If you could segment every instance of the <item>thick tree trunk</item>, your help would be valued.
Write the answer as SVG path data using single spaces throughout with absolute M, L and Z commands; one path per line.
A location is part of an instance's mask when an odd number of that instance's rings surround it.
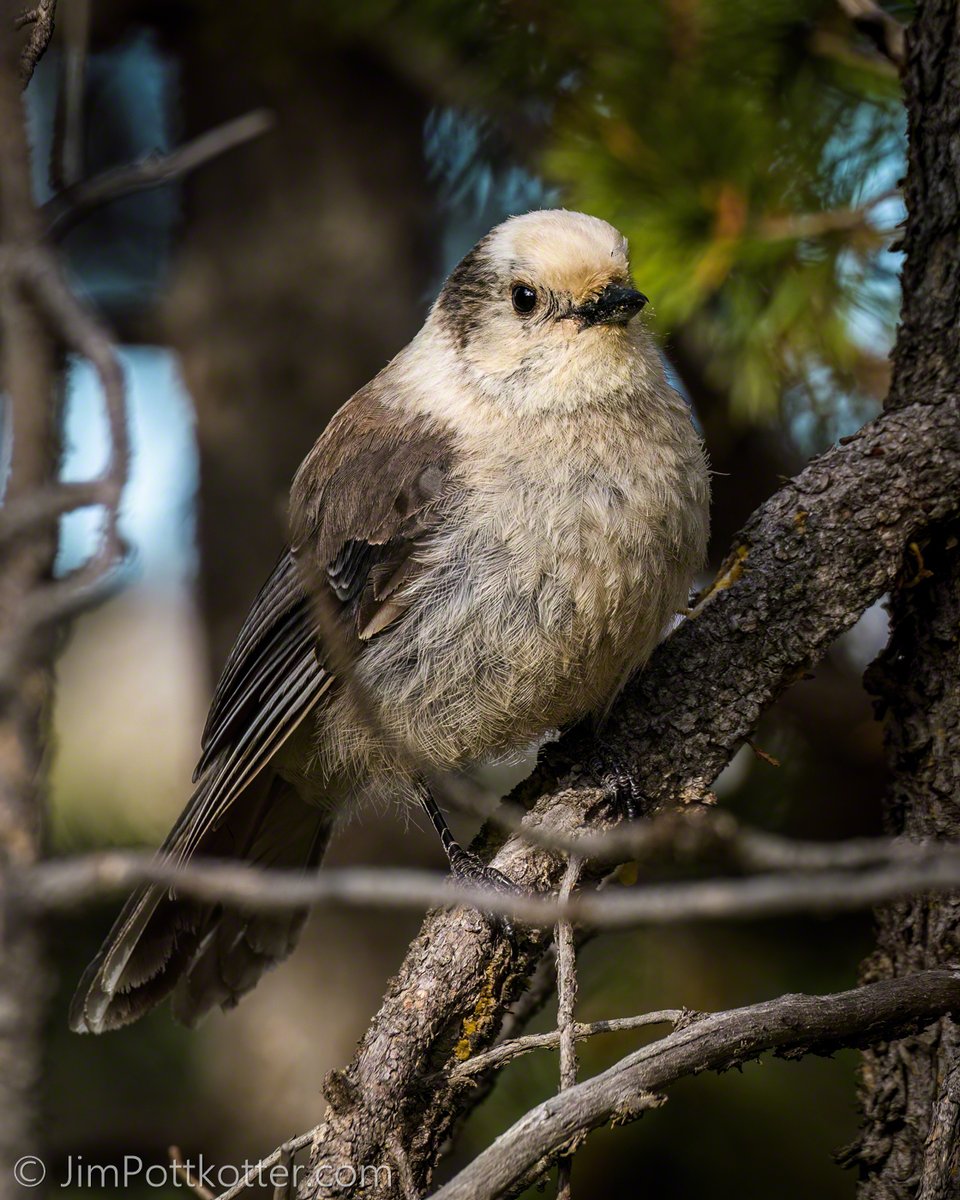
M 906 579 L 893 601 L 894 634 L 885 653 L 867 677 L 887 710 L 887 745 L 894 777 L 886 802 L 888 828 L 911 837 L 960 839 L 960 547 L 957 528 L 937 532 L 923 551 L 923 571 L 913 562 L 914 579 Z M 863 1069 L 861 1092 L 867 1126 L 858 1150 L 863 1178 L 861 1195 L 872 1200 L 947 1200 L 960 1193 L 960 1025 L 946 1017 L 921 1034 L 867 1053 Z M 889 904 L 878 913 L 878 946 L 863 970 L 868 981 L 957 961 L 960 929 L 960 899 L 938 895 Z M 931 576 L 916 580 L 926 570 Z
M 956 264 L 960 239 L 960 10 L 954 0 L 925 0 L 911 29 L 905 83 L 910 129 L 904 306 L 889 407 L 899 407 L 920 395 L 935 403 L 960 392 L 960 275 Z M 893 778 L 884 806 L 888 830 L 916 838 L 960 839 L 960 525 L 931 530 L 929 538 L 908 548 L 903 573 L 891 600 L 892 634 L 888 649 L 868 673 L 867 682 L 886 717 L 886 745 Z M 960 1025 L 947 1017 L 920 1034 L 866 1054 L 860 1085 L 865 1127 L 853 1156 L 860 1168 L 863 1200 L 947 1200 L 960 1194 Z M 877 914 L 877 950 L 863 966 L 869 980 L 959 961 L 960 897 L 938 896 L 889 905 Z

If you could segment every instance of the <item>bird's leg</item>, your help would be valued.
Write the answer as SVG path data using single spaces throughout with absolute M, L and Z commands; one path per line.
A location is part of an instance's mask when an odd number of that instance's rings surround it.
M 503 873 L 483 862 L 475 853 L 462 847 L 452 834 L 439 807 L 427 789 L 423 788 L 420 794 L 421 803 L 438 835 L 449 862 L 452 875 L 458 880 L 487 887 L 502 892 L 516 892 L 516 887 Z M 501 916 L 494 916 L 489 919 L 495 926 L 508 935 L 512 934 L 513 928 L 508 918 Z
M 440 809 L 428 791 L 424 790 L 421 794 L 421 802 L 439 836 L 450 865 L 451 871 L 458 878 L 487 885 L 501 889 L 515 890 L 513 884 L 502 873 L 486 864 L 474 853 L 462 847 L 452 834 Z

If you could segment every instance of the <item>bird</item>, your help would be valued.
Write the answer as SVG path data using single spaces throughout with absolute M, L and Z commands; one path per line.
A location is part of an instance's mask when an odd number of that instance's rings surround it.
M 439 772 L 466 770 L 531 745 L 547 733 L 604 716 L 626 681 L 641 668 L 684 606 L 707 549 L 710 471 L 687 401 L 668 382 L 658 346 L 641 313 L 648 300 L 634 285 L 626 240 L 610 223 L 586 214 L 554 208 L 511 217 L 484 236 L 450 272 L 416 337 L 334 414 L 292 480 L 288 545 L 252 605 L 216 687 L 202 739 L 193 795 L 161 848 L 166 859 L 216 858 L 305 871 L 318 867 L 338 820 L 383 799 L 423 806 L 440 834 L 453 872 L 483 879 L 488 868 L 453 839 L 428 782 Z M 132 895 L 78 986 L 69 1015 L 74 1031 L 99 1033 L 131 1023 L 170 996 L 174 1018 L 190 1026 L 215 1007 L 229 1009 L 294 948 L 305 912 L 260 914 L 192 900 L 167 887 L 145 886 Z

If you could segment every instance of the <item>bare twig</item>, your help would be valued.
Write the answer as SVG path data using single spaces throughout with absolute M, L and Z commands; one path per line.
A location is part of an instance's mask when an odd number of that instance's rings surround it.
M 188 1165 L 184 1162 L 181 1150 L 177 1145 L 171 1145 L 168 1149 L 168 1156 L 177 1179 L 201 1200 L 214 1200 L 214 1193 L 199 1180 L 195 1180 L 191 1175 Z
M 576 950 L 572 924 L 568 921 L 559 921 L 555 928 L 555 942 L 557 950 L 557 1028 L 559 1036 L 560 1064 L 559 1092 L 575 1087 L 577 1076 L 576 1038 L 574 1033 L 576 1000 L 578 988 L 576 966 Z M 560 904 L 568 904 L 578 882 L 584 864 L 575 856 L 570 856 L 559 894 Z M 570 1200 L 572 1193 L 572 1150 L 562 1156 L 558 1162 L 558 1200 Z
M 53 142 L 50 159 L 50 176 L 53 189 L 58 191 L 79 181 L 84 173 L 84 107 L 90 20 L 90 0 L 69 0 L 62 14 L 60 74 Z
M 56 530 L 52 522 L 5 550 L 0 575 L 0 645 L 17 647 L 18 671 L 0 685 L 0 925 L 4 929 L 0 954 L 0 1060 L 5 1064 L 0 1076 L 0 1173 L 8 1179 L 16 1160 L 39 1141 L 39 1106 L 36 1091 L 42 1068 L 42 1033 L 48 996 L 42 929 L 30 914 L 14 912 L 7 884 L 11 867 L 32 863 L 40 852 L 41 786 L 44 771 L 54 639 L 49 636 L 23 637 L 21 619 L 35 592 L 51 574 L 56 550 Z M 55 466 L 59 443 L 56 351 L 41 316 L 10 272 L 0 269 L 0 391 L 3 395 L 4 497 L 11 508 L 45 486 Z M 10 37 L 5 29 L 0 36 L 0 266 L 10 251 L 37 238 L 37 223 L 31 195 L 31 176 L 20 89 L 9 47 Z
M 37 64 L 47 48 L 53 34 L 57 0 L 38 0 L 37 6 L 13 19 L 14 29 L 21 29 L 32 23 L 33 27 L 27 43 L 21 51 L 19 67 L 21 84 L 24 89 L 31 80 Z
M 795 840 L 740 827 L 731 815 L 718 810 L 704 809 L 671 813 L 626 827 L 569 837 L 527 828 L 535 816 L 517 830 L 523 838 L 549 849 L 574 847 L 604 861 L 638 860 L 649 862 L 680 859 L 685 863 L 701 863 L 753 874 L 780 872 L 817 877 L 839 875 L 853 884 L 867 868 L 910 871 L 910 878 L 950 879 L 954 863 L 960 871 L 960 849 L 942 843 L 883 838 L 857 839 L 828 843 Z M 174 883 L 182 890 L 198 887 L 205 890 L 201 898 L 230 900 L 231 894 L 246 905 L 282 906 L 295 901 L 270 898 L 276 886 L 298 903 L 348 903 L 411 907 L 455 902 L 480 893 L 455 887 L 446 877 L 422 872 L 366 872 L 359 868 L 349 870 L 342 889 L 337 875 L 326 869 L 317 880 L 297 873 L 259 871 L 255 868 L 197 860 L 188 866 L 167 865 L 150 855 L 112 851 L 103 854 L 45 862 L 35 883 L 39 903 L 62 909 L 145 882 Z M 545 967 L 545 996 L 553 989 L 553 966 Z M 216 892 L 221 884 L 230 894 Z M 395 894 L 407 890 L 406 899 Z M 531 897 L 533 905 L 545 902 Z
M 128 476 L 130 450 L 127 424 L 124 376 L 112 338 L 95 313 L 71 291 L 53 254 L 40 242 L 6 251 L 1 266 L 30 294 L 54 335 L 64 346 L 90 361 L 100 381 L 107 416 L 110 456 L 104 472 L 91 486 L 104 503 L 105 515 L 100 545 L 95 553 L 77 569 L 39 591 L 21 617 L 20 639 L 39 627 L 69 617 L 89 602 L 90 594 L 124 556 L 125 548 L 119 529 L 119 501 Z M 84 498 L 83 490 L 52 486 L 45 494 L 25 497 L 24 506 L 11 507 L 8 527 L 19 530 L 44 517 L 49 518 L 62 500 Z M 6 678 L 16 669 L 16 646 L 4 646 L 0 652 L 0 678 Z
M 833 232 L 867 231 L 881 240 L 889 236 L 891 231 L 871 225 L 869 218 L 872 211 L 883 203 L 900 195 L 899 189 L 893 188 L 881 192 L 857 207 L 825 210 L 820 212 L 797 213 L 765 217 L 759 224 L 756 231 L 759 236 L 770 240 L 815 238 Z
M 294 1192 L 295 1182 L 293 1172 L 294 1153 L 287 1142 L 279 1148 L 280 1154 L 278 1161 L 271 1174 L 275 1179 L 273 1194 L 273 1200 L 287 1200 Z
M 629 1122 L 657 1101 L 657 1094 L 685 1076 L 705 1070 L 722 1070 L 751 1061 L 767 1050 L 784 1057 L 828 1053 L 842 1047 L 866 1045 L 921 1028 L 960 1005 L 960 972 L 936 969 L 827 996 L 789 995 L 756 1005 L 703 1017 L 625 1057 L 607 1070 L 532 1109 L 436 1194 L 433 1200 L 489 1200 L 515 1192 L 540 1169 L 541 1164 L 577 1138 L 607 1122 Z
M 499 1069 L 516 1058 L 540 1049 L 555 1049 L 560 1045 L 561 1035 L 559 1029 L 540 1034 L 532 1034 L 506 1040 L 490 1050 L 455 1066 L 449 1073 L 450 1081 L 469 1078 L 493 1069 Z M 570 1027 L 574 1040 L 579 1041 L 603 1034 L 629 1031 L 665 1023 L 675 1024 L 688 1015 L 687 1009 L 666 1009 L 631 1017 L 617 1018 L 586 1023 L 574 1022 Z
M 114 479 L 98 479 L 50 485 L 20 499 L 16 504 L 4 507 L 0 512 L 0 549 L 16 538 L 30 534 L 37 527 L 47 524 L 52 520 L 77 509 L 90 506 L 115 504 L 119 497 Z
M 585 827 L 567 835 L 538 822 L 520 806 L 506 802 L 492 810 L 467 789 L 452 789 L 448 798 L 452 806 L 483 817 L 536 847 L 579 856 L 588 862 L 612 866 L 628 861 L 660 860 L 666 853 L 691 861 L 722 864 L 740 872 L 786 870 L 795 872 L 861 868 L 893 861 L 915 862 L 929 854 L 932 844 L 899 839 L 867 838 L 830 842 L 787 839 L 758 830 L 741 827 L 732 814 L 711 806 L 688 804 L 662 812 L 650 819 L 622 823 L 612 828 L 594 829 Z M 597 799 L 605 793 L 597 788 Z
M 905 61 L 905 30 L 903 25 L 873 0 L 838 0 L 839 6 L 849 18 L 856 28 L 870 38 L 877 50 L 899 68 L 903 68 Z
M 0 515 L 0 546 L 16 537 L 32 534 L 37 527 L 75 508 L 100 504 L 105 510 L 103 537 L 98 551 L 82 567 L 44 591 L 26 615 L 34 627 L 68 617 L 87 604 L 109 572 L 123 557 L 125 549 L 118 527 L 120 500 L 130 465 L 123 375 L 111 337 L 96 315 L 69 288 L 49 250 L 39 242 L 6 254 L 2 266 L 29 288 L 47 320 L 65 346 L 91 362 L 99 378 L 106 406 L 111 454 L 107 467 L 97 480 L 54 485 L 21 498 Z M 47 205 L 48 230 L 61 234 L 91 209 L 129 192 L 153 186 L 181 176 L 226 151 L 266 131 L 273 124 L 269 113 L 257 110 L 208 132 L 171 154 L 113 170 L 68 188 Z M 10 675 L 13 664 L 9 653 L 0 653 L 0 676 Z
M 953 890 L 960 886 L 960 847 L 932 845 L 915 861 L 901 861 L 897 855 L 884 864 L 859 871 L 829 870 L 712 879 L 691 883 L 660 883 L 572 896 L 567 902 L 544 895 L 518 895 L 457 881 L 436 872 L 363 868 L 328 869 L 311 874 L 279 870 L 264 871 L 234 862 L 196 861 L 183 865 L 142 854 L 111 851 L 38 864 L 20 876 L 17 882 L 24 900 L 50 912 L 71 910 L 78 904 L 148 883 L 176 888 L 181 896 L 265 913 L 323 904 L 408 909 L 459 904 L 514 918 L 534 928 L 548 928 L 560 920 L 578 921 L 604 928 L 622 928 L 640 924 L 670 924 L 693 920 L 755 919 L 800 912 L 825 913 L 857 910 L 897 896 Z
M 287 1161 L 298 1151 L 310 1143 L 316 1133 L 316 1129 L 311 1129 L 286 1141 L 269 1154 L 249 1168 L 240 1180 L 218 1196 L 215 1200 L 232 1200 L 248 1188 L 262 1182 L 265 1171 L 282 1162 Z
M 168 154 L 152 154 L 137 162 L 116 167 L 66 188 L 46 203 L 42 210 L 48 236 L 59 239 L 92 211 L 119 198 L 177 180 L 225 153 L 262 135 L 273 127 L 274 120 L 271 112 L 260 109 L 231 120 L 204 133 Z

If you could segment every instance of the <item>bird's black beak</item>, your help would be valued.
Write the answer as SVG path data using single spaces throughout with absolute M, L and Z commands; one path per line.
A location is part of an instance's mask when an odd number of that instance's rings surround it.
M 631 287 L 611 282 L 603 288 L 599 295 L 575 308 L 572 315 L 578 319 L 582 328 L 604 324 L 615 324 L 624 325 L 645 306 L 648 301 L 646 296 Z

